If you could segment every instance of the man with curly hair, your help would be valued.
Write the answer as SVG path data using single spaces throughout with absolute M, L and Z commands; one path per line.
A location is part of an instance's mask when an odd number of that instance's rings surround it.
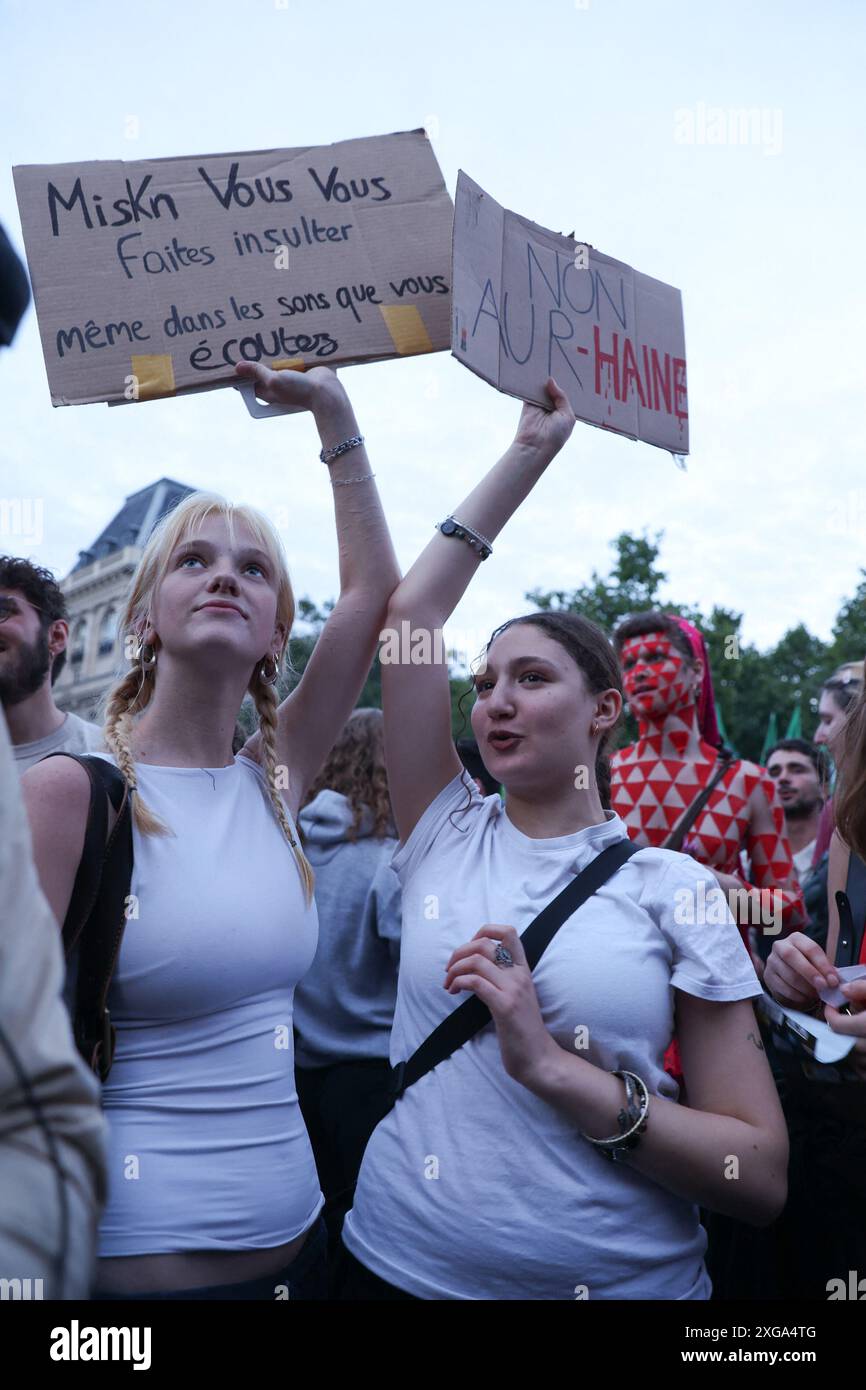
M 22 558 L 0 555 L 0 699 L 6 718 L 18 773 L 22 773 L 51 752 L 85 753 L 104 748 L 101 729 L 73 713 L 60 710 L 54 700 L 52 687 L 65 663 L 69 626 L 64 596 L 52 573 Z

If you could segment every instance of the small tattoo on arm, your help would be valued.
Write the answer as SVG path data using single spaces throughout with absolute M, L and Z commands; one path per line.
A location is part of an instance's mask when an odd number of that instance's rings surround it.
M 765 1049 L 761 1040 L 752 1031 L 746 1036 L 749 1040 L 753 1041 L 758 1050 L 764 1053 Z

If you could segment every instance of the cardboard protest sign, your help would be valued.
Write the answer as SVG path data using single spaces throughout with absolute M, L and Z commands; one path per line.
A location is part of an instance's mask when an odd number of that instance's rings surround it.
M 460 170 L 456 192 L 452 256 L 452 353 L 465 365 L 505 393 L 549 407 L 544 382 L 552 375 L 570 400 L 578 419 L 681 454 L 688 453 L 688 416 L 683 318 L 679 291 L 567 237 L 559 235 L 504 209 Z
M 237 382 L 233 364 L 244 359 L 274 366 L 342 365 L 445 349 L 449 346 L 451 201 L 435 156 L 423 130 L 312 147 L 140 161 L 108 161 L 15 167 L 15 183 L 52 400 L 55 405 L 146 399 Z

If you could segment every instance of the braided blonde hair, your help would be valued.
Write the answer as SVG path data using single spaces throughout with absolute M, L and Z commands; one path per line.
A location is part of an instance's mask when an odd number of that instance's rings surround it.
M 215 493 L 197 492 L 188 496 L 157 523 L 147 542 L 133 579 L 119 628 L 125 635 L 125 655 L 132 665 L 108 690 L 103 701 L 104 739 L 130 789 L 133 820 L 142 835 L 171 835 L 175 833 L 140 798 L 132 749 L 135 716 L 148 707 L 155 689 L 156 671 L 145 668 L 142 639 L 149 624 L 155 598 L 175 548 L 193 533 L 209 517 L 216 514 L 225 520 L 233 544 L 235 519 L 246 525 L 269 559 L 277 582 L 277 619 L 285 628 L 286 638 L 275 658 L 277 675 L 285 668 L 289 634 L 294 619 L 295 604 L 284 551 L 279 537 L 265 516 L 254 508 L 233 505 Z M 247 688 L 254 701 L 260 724 L 262 760 L 272 809 L 295 856 L 308 905 L 312 898 L 314 882 L 313 870 L 293 832 L 279 788 L 276 749 L 278 700 L 275 686 L 261 676 L 263 659 L 257 661 Z

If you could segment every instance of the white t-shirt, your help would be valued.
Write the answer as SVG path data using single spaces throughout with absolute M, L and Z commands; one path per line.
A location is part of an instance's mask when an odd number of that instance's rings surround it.
M 143 836 L 133 824 L 132 902 L 107 1003 L 118 1033 L 114 1063 L 101 1092 L 108 1133 L 108 1197 L 100 1225 L 98 1255 L 108 1257 L 195 1250 L 233 1251 L 271 1248 L 292 1240 L 313 1223 L 324 1202 L 294 1083 L 293 990 L 314 960 L 318 927 L 315 901 L 306 906 L 298 865 L 272 810 L 262 767 L 239 754 L 229 766 L 206 769 L 134 765 L 143 800 L 174 832 L 173 836 Z
M 104 751 L 105 747 L 102 726 L 85 721 L 72 712 L 68 712 L 62 724 L 49 735 L 35 741 L 13 745 L 12 750 L 19 774 L 22 774 L 46 756 L 56 752 L 66 752 L 81 754 Z
M 811 872 L 811 865 L 816 843 L 814 838 L 810 843 L 806 845 L 800 850 L 791 854 L 799 883 L 802 887 Z
M 401 1289 L 425 1299 L 707 1299 L 711 1286 L 702 1261 L 707 1242 L 696 1207 L 623 1164 L 612 1164 L 581 1138 L 576 1123 L 505 1073 L 494 1026 L 489 1026 L 409 1089 L 375 1130 L 363 1160 L 355 1201 L 344 1227 L 345 1245 L 367 1268 Z M 652 1094 L 676 1099 L 678 1087 L 662 1066 L 673 1028 L 674 987 L 706 1000 L 731 1001 L 757 996 L 762 989 L 714 877 L 688 856 L 650 847 L 633 856 L 558 932 L 533 973 L 545 1025 L 565 1050 L 589 1039 L 578 1055 L 606 1069 L 627 1068 L 641 1074 Z M 628 835 L 620 817 L 567 836 L 533 840 L 514 827 L 498 797 L 470 796 L 459 774 L 435 799 L 391 862 L 403 886 L 402 954 L 390 1061 L 406 1060 L 445 1015 L 471 995 L 449 995 L 443 988 L 446 960 L 486 923 L 510 924 L 520 932 L 602 849 Z M 677 890 L 698 890 L 700 894 L 711 923 L 728 914 L 721 925 L 690 925 Z

